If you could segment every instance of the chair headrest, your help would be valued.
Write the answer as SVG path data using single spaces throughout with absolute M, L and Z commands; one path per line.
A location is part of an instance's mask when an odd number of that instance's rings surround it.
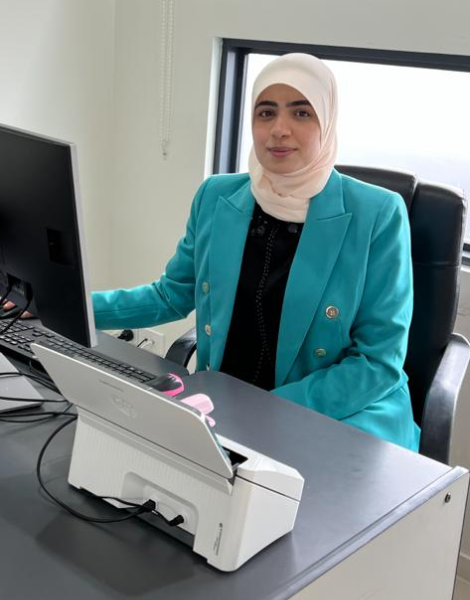
M 335 168 L 341 173 L 371 184 L 379 186 L 397 192 L 402 196 L 409 212 L 418 182 L 417 177 L 411 172 L 404 170 L 396 170 L 348 165 L 337 165 Z

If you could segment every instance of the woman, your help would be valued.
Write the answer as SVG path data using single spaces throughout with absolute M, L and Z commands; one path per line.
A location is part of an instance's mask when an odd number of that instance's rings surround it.
M 412 310 L 412 276 L 408 219 L 404 202 L 398 194 L 345 177 L 334 170 L 336 151 L 337 92 L 333 75 L 321 61 L 306 54 L 289 54 L 272 61 L 258 76 L 253 88 L 253 147 L 249 163 L 249 174 L 216 175 L 205 180 L 194 198 L 186 232 L 161 278 L 154 283 L 127 290 L 94 293 L 93 300 L 98 328 L 144 327 L 184 318 L 196 307 L 198 349 L 197 368 L 220 370 L 270 390 L 275 394 L 403 446 L 417 451 L 420 430 L 413 421 L 406 376 L 403 369 Z

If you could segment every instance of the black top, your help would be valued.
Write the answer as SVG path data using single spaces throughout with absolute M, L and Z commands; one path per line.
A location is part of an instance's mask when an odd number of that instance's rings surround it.
M 256 203 L 247 236 L 231 322 L 220 371 L 267 390 L 274 389 L 276 351 L 283 300 L 288 277 L 304 224 L 291 223 L 279 220 L 263 212 Z

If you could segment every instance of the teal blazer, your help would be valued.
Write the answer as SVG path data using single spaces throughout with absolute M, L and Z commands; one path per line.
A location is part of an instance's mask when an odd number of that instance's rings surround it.
M 420 430 L 414 424 L 406 376 L 403 369 L 412 310 L 412 273 L 408 215 L 403 201 L 399 194 L 341 175 L 334 169 L 324 190 L 312 199 L 286 287 L 279 332 L 273 393 L 392 442 L 417 451 Z M 255 203 L 248 174 L 213 175 L 203 183 L 194 198 L 186 232 L 161 278 L 153 283 L 134 288 L 93 293 L 96 327 L 103 329 L 148 327 L 183 318 L 196 308 L 197 340 L 197 369 L 220 369 L 229 328 L 247 233 Z

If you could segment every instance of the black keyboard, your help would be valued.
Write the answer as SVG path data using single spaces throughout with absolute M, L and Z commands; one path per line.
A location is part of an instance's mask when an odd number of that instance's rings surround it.
M 30 347 L 31 343 L 39 343 L 69 356 L 80 359 L 118 375 L 136 382 L 152 386 L 159 384 L 163 373 L 152 373 L 124 362 L 99 353 L 95 350 L 91 350 L 51 332 L 43 327 L 31 324 L 26 321 L 20 321 L 11 326 L 5 334 L 0 334 L 0 351 L 18 358 L 38 364 L 36 357 Z M 0 324 L 0 331 L 8 325 L 10 321 L 2 320 Z M 178 368 L 170 370 L 177 372 Z M 171 365 L 168 361 L 162 361 Z
M 6 353 L 16 355 L 21 358 L 26 359 L 36 359 L 30 347 L 30 344 L 40 340 L 51 339 L 58 336 L 54 334 L 34 325 L 25 322 L 18 322 L 11 326 L 4 334 L 0 334 L 0 350 L 5 350 Z M 0 332 L 10 324 L 11 320 L 0 320 Z

